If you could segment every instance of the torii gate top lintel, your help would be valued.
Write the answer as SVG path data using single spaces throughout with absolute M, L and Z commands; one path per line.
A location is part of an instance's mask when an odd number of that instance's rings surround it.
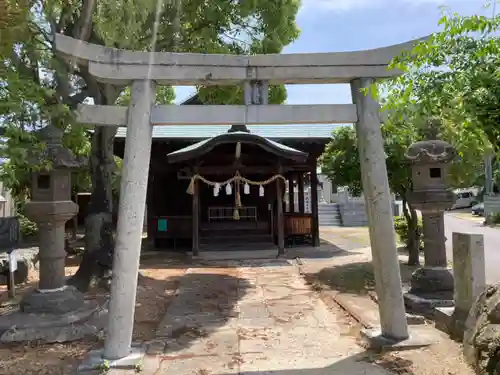
M 274 84 L 306 83 L 347 83 L 357 77 L 387 78 L 398 75 L 399 71 L 386 69 L 393 57 L 411 49 L 426 37 L 404 43 L 376 49 L 346 52 L 282 54 L 244 55 L 232 55 L 189 53 L 147 52 L 123 50 L 88 43 L 57 33 L 55 41 L 56 49 L 62 54 L 81 63 L 88 63 L 90 73 L 103 82 L 121 84 L 140 79 L 150 79 L 161 83 L 173 85 L 188 85 L 233 84 L 251 80 L 267 81 Z

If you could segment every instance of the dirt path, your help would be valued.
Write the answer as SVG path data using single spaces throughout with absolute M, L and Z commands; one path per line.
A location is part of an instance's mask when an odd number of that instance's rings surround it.
M 363 360 L 367 355 L 357 343 L 352 333 L 352 320 L 340 309 L 330 310 L 299 274 L 298 269 L 291 261 L 277 260 L 273 261 L 244 261 L 236 268 L 191 268 L 182 279 L 177 296 L 168 309 L 163 322 L 157 333 L 158 338 L 164 338 L 165 348 L 159 357 L 160 367 L 155 374 L 221 374 L 285 372 L 290 374 L 308 372 L 316 374 L 367 374 L 380 375 L 389 374 L 381 368 Z

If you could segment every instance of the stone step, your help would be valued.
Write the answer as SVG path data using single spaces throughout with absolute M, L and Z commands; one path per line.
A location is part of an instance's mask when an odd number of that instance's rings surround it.
M 269 250 L 277 248 L 272 242 L 265 242 L 245 243 L 239 242 L 241 243 L 235 243 L 215 244 L 211 243 L 205 244 L 200 244 L 200 251 L 244 251 L 265 250 Z
M 268 234 L 262 235 L 263 234 L 254 235 L 245 235 L 237 236 L 239 235 L 216 236 L 212 236 L 200 237 L 200 244 L 226 244 L 231 243 L 229 244 L 242 243 L 253 243 L 251 244 L 257 243 L 272 242 L 272 236 Z

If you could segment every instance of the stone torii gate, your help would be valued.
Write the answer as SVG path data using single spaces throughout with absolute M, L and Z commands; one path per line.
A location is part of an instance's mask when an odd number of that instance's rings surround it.
M 370 237 L 381 324 L 381 336 L 386 339 L 398 341 L 409 338 L 402 292 L 384 150 L 380 126 L 380 106 L 372 97 L 363 93 L 375 80 L 397 76 L 400 72 L 388 69 L 388 65 L 394 56 L 412 48 L 417 41 L 372 50 L 336 53 L 280 54 L 245 56 L 209 54 L 126 51 L 90 44 L 58 34 L 55 39 L 57 51 L 71 60 L 87 64 L 90 74 L 102 82 L 119 85 L 131 85 L 131 102 L 129 107 L 81 105 L 78 112 L 78 122 L 103 126 L 127 126 L 127 133 L 123 169 L 111 292 L 109 327 L 104 350 L 104 359 L 125 359 L 130 354 L 136 293 L 153 126 L 158 125 L 218 124 L 223 125 L 246 124 L 355 123 L 358 137 L 363 187 L 370 228 Z M 155 87 L 157 85 L 243 85 L 245 89 L 245 105 L 203 105 L 197 106 L 155 105 Z M 317 84 L 346 83 L 351 85 L 354 104 L 338 105 L 268 105 L 268 84 Z

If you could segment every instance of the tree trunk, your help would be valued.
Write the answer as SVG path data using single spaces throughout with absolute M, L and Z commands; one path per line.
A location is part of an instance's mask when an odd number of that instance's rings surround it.
M 79 269 L 67 283 L 76 286 L 81 292 L 86 292 L 94 279 L 104 280 L 108 283 L 111 274 L 114 245 L 112 214 L 113 210 L 112 193 L 112 176 L 115 169 L 115 163 L 113 153 L 113 142 L 116 131 L 116 127 L 96 127 L 92 140 L 90 164 L 92 177 L 92 192 L 85 221 L 85 251 Z
M 412 266 L 416 266 L 420 264 L 419 254 L 420 250 L 420 235 L 418 225 L 418 216 L 414 208 L 410 206 L 405 198 L 403 198 L 403 210 L 405 218 L 407 222 L 408 230 L 408 236 L 406 245 L 409 255 L 408 261 L 408 265 Z

